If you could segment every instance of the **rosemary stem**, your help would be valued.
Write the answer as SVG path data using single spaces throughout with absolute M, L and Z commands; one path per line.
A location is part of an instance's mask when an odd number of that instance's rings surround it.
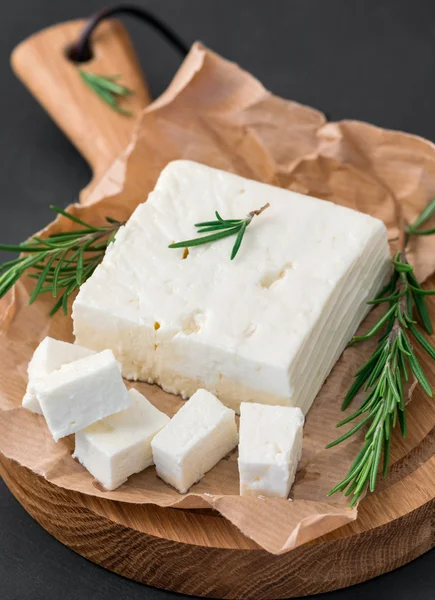
M 353 495 L 349 506 L 354 506 L 366 489 L 375 490 L 379 469 L 386 476 L 388 472 L 392 432 L 398 421 L 402 436 L 406 437 L 406 416 L 404 392 L 404 385 L 408 380 L 407 364 L 427 396 L 432 397 L 432 389 L 415 354 L 410 340 L 411 336 L 435 361 L 435 349 L 418 328 L 413 316 L 414 311 L 427 333 L 432 334 L 432 325 L 425 299 L 432 291 L 423 290 L 415 276 L 406 254 L 407 244 L 410 236 L 424 234 L 427 230 L 418 230 L 435 212 L 435 198 L 427 205 L 412 226 L 407 226 L 402 207 L 399 207 L 399 237 L 398 250 L 392 260 L 392 274 L 388 283 L 369 304 L 385 304 L 389 307 L 365 335 L 354 336 L 349 345 L 371 338 L 382 329 L 385 333 L 380 337 L 376 350 L 364 365 L 357 371 L 354 381 L 343 402 L 342 409 L 347 408 L 361 390 L 366 396 L 357 410 L 340 422 L 338 427 L 359 417 L 359 421 L 346 433 L 326 446 L 331 447 L 344 441 L 367 424 L 363 447 L 368 449 L 359 453 L 344 479 L 331 490 L 329 495 L 341 491 L 347 496 Z M 381 467 L 381 454 L 384 462 Z
M 73 231 L 62 232 L 43 238 L 35 236 L 23 244 L 15 245 L 1 245 L 0 250 L 21 253 L 18 258 L 8 262 L 0 268 L 0 298 L 4 296 L 24 273 L 30 269 L 30 277 L 35 280 L 35 286 L 31 294 L 29 304 L 33 303 L 41 293 L 51 292 L 54 298 L 60 297 L 53 308 L 51 315 L 60 308 L 67 309 L 69 296 L 78 289 L 82 282 L 89 277 L 98 265 L 119 227 L 123 224 L 113 219 L 108 219 L 108 225 L 97 227 L 86 223 L 74 215 L 58 207 L 52 206 L 52 210 L 68 219 L 80 228 Z

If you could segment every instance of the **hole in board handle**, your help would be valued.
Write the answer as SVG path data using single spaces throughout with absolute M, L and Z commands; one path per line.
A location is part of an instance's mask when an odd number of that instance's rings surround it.
M 65 54 L 68 60 L 74 63 L 79 64 L 83 64 L 91 61 L 94 57 L 91 47 L 89 46 L 84 49 L 81 57 L 78 52 L 77 44 L 72 44 L 65 49 Z

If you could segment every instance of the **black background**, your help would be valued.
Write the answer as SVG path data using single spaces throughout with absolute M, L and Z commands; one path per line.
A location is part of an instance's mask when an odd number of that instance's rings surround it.
M 136 3 L 150 9 L 174 27 L 188 44 L 199 39 L 216 51 L 240 64 L 255 75 L 273 92 L 320 109 L 331 119 L 351 118 L 365 120 L 384 127 L 403 130 L 435 140 L 435 1 L 427 0 L 149 0 Z M 0 239 L 5 243 L 19 242 L 51 220 L 49 204 L 65 205 L 75 200 L 78 192 L 91 179 L 87 165 L 13 75 L 9 66 L 9 54 L 17 43 L 37 30 L 60 21 L 86 16 L 105 5 L 104 0 L 0 0 Z M 1 481 L 0 486 L 0 600 L 54 600 L 63 599 L 124 600 L 169 598 L 170 594 L 144 587 L 111 574 L 79 557 L 52 538 L 26 514 Z M 385 599 L 428 600 L 435 597 L 434 550 L 401 569 L 355 587 L 321 596 L 327 600 Z M 144 25 L 126 19 L 154 97 L 165 89 L 179 63 L 178 55 Z

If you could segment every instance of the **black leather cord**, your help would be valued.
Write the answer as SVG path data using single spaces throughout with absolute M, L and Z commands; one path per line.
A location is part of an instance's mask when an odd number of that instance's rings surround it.
M 106 8 L 96 13 L 89 19 L 76 43 L 71 46 L 69 50 L 69 57 L 76 62 L 84 62 L 90 60 L 93 55 L 92 51 L 91 38 L 93 32 L 100 22 L 107 18 L 120 14 L 125 14 L 133 16 L 149 24 L 155 29 L 185 57 L 189 51 L 189 48 L 172 29 L 148 11 L 140 7 L 133 5 L 124 4 Z

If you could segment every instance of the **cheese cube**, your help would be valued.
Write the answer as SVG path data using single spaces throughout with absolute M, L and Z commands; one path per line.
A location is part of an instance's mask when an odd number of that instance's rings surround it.
M 55 441 L 61 438 L 81 430 L 105 417 L 118 412 L 130 406 L 132 402 L 121 376 L 120 367 L 111 350 L 107 350 L 65 365 L 42 379 L 35 381 L 34 389 L 45 419 Z
M 151 443 L 157 474 L 166 482 L 173 486 L 181 493 L 186 493 L 191 486 L 198 481 L 215 465 L 237 445 L 238 437 L 234 411 L 225 407 L 214 395 L 202 389 L 196 392 L 176 414 L 172 419 L 156 436 Z
M 239 452 L 240 494 L 244 496 L 261 496 L 287 498 L 295 477 L 297 468 L 302 452 L 302 444 L 304 417 L 300 408 L 241 403 Z
M 58 369 L 63 365 L 94 354 L 95 352 L 81 346 L 54 339 L 46 336 L 36 349 L 28 366 L 28 383 L 26 393 L 22 402 L 23 407 L 30 411 L 39 414 L 43 414 L 34 391 L 34 381 L 47 375 Z
M 125 227 L 121 228 L 99 267 L 80 290 L 73 307 L 74 331 L 78 343 L 95 350 L 111 348 L 121 363 L 125 378 L 158 383 L 164 390 L 188 398 L 200 387 L 215 394 L 224 404 L 238 411 L 241 400 L 276 405 L 300 406 L 305 414 L 328 374 L 368 310 L 367 302 L 380 288 L 391 268 L 386 228 L 380 220 L 341 206 L 247 179 L 188 161 L 175 161 L 165 168 L 147 202 L 138 207 Z M 194 223 L 213 219 L 216 210 L 226 219 L 242 218 L 268 201 L 271 206 L 249 224 L 235 260 L 229 260 L 235 236 L 187 250 L 167 248 L 170 243 L 198 237 Z
M 153 464 L 151 440 L 170 420 L 168 416 L 156 408 L 141 394 L 137 390 L 131 389 L 129 393 L 133 403 L 130 407 L 93 424 L 75 435 L 75 451 L 73 455 L 107 490 L 114 490 L 125 482 L 130 475 L 140 472 Z

